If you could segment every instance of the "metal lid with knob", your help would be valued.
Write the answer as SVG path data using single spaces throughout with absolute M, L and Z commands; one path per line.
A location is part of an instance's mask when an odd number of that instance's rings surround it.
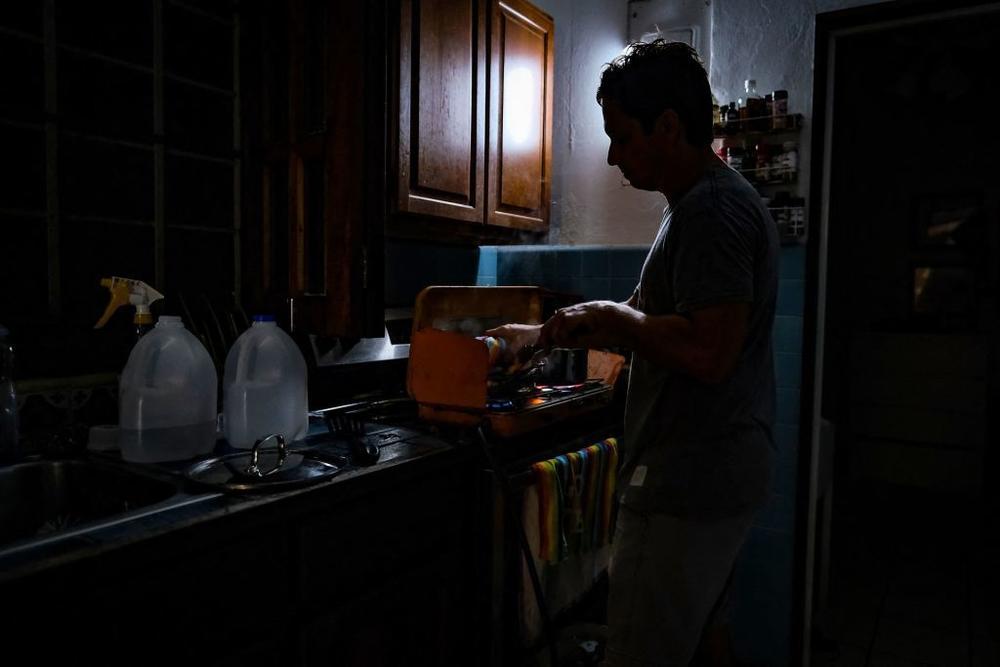
M 186 471 L 185 477 L 192 482 L 218 490 L 233 492 L 263 492 L 278 491 L 323 481 L 328 479 L 340 472 L 342 466 L 312 457 L 300 452 L 289 452 L 283 434 L 271 434 L 256 441 L 250 451 L 215 457 L 196 463 Z M 272 440 L 277 444 L 275 448 L 264 448 L 265 443 Z

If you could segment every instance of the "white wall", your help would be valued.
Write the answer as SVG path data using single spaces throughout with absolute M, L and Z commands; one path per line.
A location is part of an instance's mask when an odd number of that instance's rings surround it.
M 567 244 L 648 244 L 655 234 L 665 201 L 662 195 L 637 191 L 623 184 L 618 170 L 606 164 L 607 143 L 600 110 L 594 98 L 602 66 L 616 56 L 627 43 L 629 3 L 625 0 L 534 0 L 535 4 L 555 18 L 555 55 L 553 197 L 551 243 Z M 865 4 L 873 0 L 705 0 L 711 8 L 711 30 L 710 79 L 714 93 L 721 103 L 741 97 L 744 79 L 754 77 L 762 94 L 778 89 L 788 90 L 790 111 L 805 114 L 807 124 L 801 135 L 799 193 L 807 194 L 811 126 L 815 14 Z M 645 12 L 668 14 L 676 0 L 651 0 L 641 3 Z
M 594 99 L 603 65 L 618 55 L 627 43 L 627 3 L 623 0 L 534 0 L 534 4 L 551 15 L 555 22 L 555 64 L 552 228 L 549 241 L 561 244 L 603 244 L 607 245 L 649 243 L 655 234 L 665 201 L 661 194 L 638 192 L 623 184 L 619 170 L 608 166 L 606 160 L 608 144 L 600 108 Z
M 810 172 L 813 65 L 815 49 L 815 14 L 868 4 L 873 4 L 873 0 L 714 0 L 713 5 L 713 48 L 710 76 L 713 91 L 720 102 L 729 102 L 743 96 L 745 79 L 756 79 L 758 92 L 763 95 L 780 88 L 789 92 L 789 112 L 804 114 L 805 124 L 799 138 L 799 176 L 795 190 L 807 198 Z

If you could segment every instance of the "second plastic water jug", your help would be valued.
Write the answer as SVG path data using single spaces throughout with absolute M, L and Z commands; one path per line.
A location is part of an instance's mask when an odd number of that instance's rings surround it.
M 304 358 L 293 340 L 276 325 L 273 316 L 256 315 L 251 327 L 237 339 L 226 358 L 223 391 L 223 419 L 225 435 L 231 446 L 244 449 L 252 447 L 256 440 L 275 433 L 282 434 L 289 443 L 304 438 L 308 427 L 307 372 Z
M 217 414 L 217 375 L 211 358 L 201 342 L 183 326 L 180 316 L 162 316 L 152 330 L 140 339 L 131 352 L 121 378 L 119 397 L 119 443 L 124 460 L 139 462 L 158 462 L 182 460 L 210 453 L 215 445 Z

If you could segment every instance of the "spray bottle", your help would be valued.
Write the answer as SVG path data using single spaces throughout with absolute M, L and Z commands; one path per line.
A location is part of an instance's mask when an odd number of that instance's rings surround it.
M 136 339 L 140 338 L 153 327 L 153 319 L 149 308 L 152 303 L 163 298 L 163 295 L 142 281 L 114 276 L 101 279 L 100 284 L 108 289 L 111 294 L 111 298 L 103 314 L 94 329 L 102 328 L 118 308 L 128 303 L 135 307 L 133 322 L 135 326 Z

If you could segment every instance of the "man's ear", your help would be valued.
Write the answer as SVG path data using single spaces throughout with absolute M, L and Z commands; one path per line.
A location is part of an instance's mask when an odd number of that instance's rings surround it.
M 660 134 L 663 139 L 672 144 L 683 137 L 683 128 L 679 117 L 675 110 L 667 108 L 657 118 L 654 125 L 654 132 Z

